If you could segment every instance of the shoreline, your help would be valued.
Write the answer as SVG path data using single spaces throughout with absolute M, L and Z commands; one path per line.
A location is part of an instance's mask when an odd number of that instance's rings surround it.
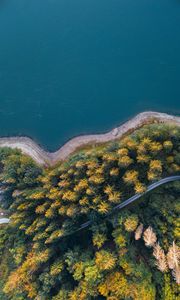
M 122 137 L 126 134 L 131 132 L 139 128 L 148 123 L 155 123 L 153 122 L 162 123 L 167 123 L 174 124 L 180 126 L 180 117 L 169 115 L 164 113 L 154 112 L 149 111 L 140 113 L 126 122 L 119 126 L 106 133 L 102 134 L 81 135 L 71 139 L 56 151 L 54 152 L 50 152 L 46 151 L 42 148 L 32 139 L 28 137 L 10 137 L 0 138 L 0 148 L 7 147 L 14 149 L 16 148 L 21 150 L 23 154 L 30 156 L 34 161 L 40 165 L 50 166 L 54 166 L 60 161 L 64 161 L 72 154 L 81 147 L 86 146 L 92 143 L 98 144 L 99 143 L 104 143 L 118 139 Z

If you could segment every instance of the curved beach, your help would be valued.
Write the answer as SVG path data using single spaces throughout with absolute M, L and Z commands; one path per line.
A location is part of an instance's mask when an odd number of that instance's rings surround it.
M 4 147 L 15 148 L 19 149 L 25 154 L 30 156 L 36 162 L 41 165 L 46 165 L 52 166 L 65 159 L 79 148 L 86 145 L 94 143 L 103 143 L 121 138 L 122 136 L 139 128 L 143 126 L 144 124 L 157 122 L 160 123 L 167 123 L 174 124 L 180 126 L 180 117 L 169 115 L 164 113 L 152 112 L 144 112 L 137 115 L 133 118 L 126 122 L 120 126 L 104 134 L 98 134 L 78 136 L 70 140 L 60 148 L 60 149 L 53 153 L 48 152 L 44 150 L 36 143 L 30 138 L 26 137 L 14 137 L 0 138 L 0 147 Z

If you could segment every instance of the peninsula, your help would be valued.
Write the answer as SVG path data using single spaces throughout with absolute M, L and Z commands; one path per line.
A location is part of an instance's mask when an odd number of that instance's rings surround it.
M 167 300 L 178 299 L 180 279 L 179 221 L 180 169 L 180 118 L 156 112 L 144 112 L 108 133 L 75 137 L 54 153 L 46 152 L 31 139 L 23 137 L 0 139 L 0 245 L 0 299 L 33 300 L 89 300 L 93 299 L 122 300 Z

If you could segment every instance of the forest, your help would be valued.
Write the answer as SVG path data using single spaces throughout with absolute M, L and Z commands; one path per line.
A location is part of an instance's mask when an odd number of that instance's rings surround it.
M 1 201 L 1 208 L 8 212 L 10 220 L 9 224 L 0 225 L 0 299 L 5 300 L 88 300 L 92 299 L 125 300 L 178 300 L 180 279 L 180 251 L 179 247 L 180 227 L 179 215 L 180 211 L 180 181 L 166 184 L 149 193 L 142 195 L 150 184 L 168 176 L 180 174 L 180 127 L 174 125 L 156 124 L 147 124 L 124 137 L 120 140 L 97 145 L 92 145 L 78 151 L 69 157 L 66 161 L 58 163 L 55 167 L 46 167 L 38 166 L 32 159 L 15 149 L 0 148 L 0 188 L 3 194 Z M 135 194 L 142 194 L 141 198 L 136 202 L 117 212 L 112 213 L 114 207 Z M 91 220 L 91 224 L 88 228 L 78 231 L 79 225 Z

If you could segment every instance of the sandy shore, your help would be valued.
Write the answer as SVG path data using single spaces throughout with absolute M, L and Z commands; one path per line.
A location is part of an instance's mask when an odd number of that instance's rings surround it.
M 180 117 L 172 116 L 167 114 L 155 112 L 144 112 L 139 114 L 130 120 L 118 127 L 113 129 L 113 130 L 104 134 L 98 134 L 90 135 L 78 136 L 70 140 L 57 151 L 53 153 L 47 152 L 31 139 L 27 137 L 18 137 L 0 138 L 0 147 L 5 147 L 16 148 L 20 149 L 23 153 L 28 155 L 34 159 L 38 164 L 43 165 L 54 165 L 58 162 L 65 159 L 79 148 L 86 145 L 94 143 L 102 143 L 114 140 L 120 138 L 127 133 L 132 131 L 138 128 L 147 123 L 155 122 L 176 124 L 176 125 L 180 126 Z

